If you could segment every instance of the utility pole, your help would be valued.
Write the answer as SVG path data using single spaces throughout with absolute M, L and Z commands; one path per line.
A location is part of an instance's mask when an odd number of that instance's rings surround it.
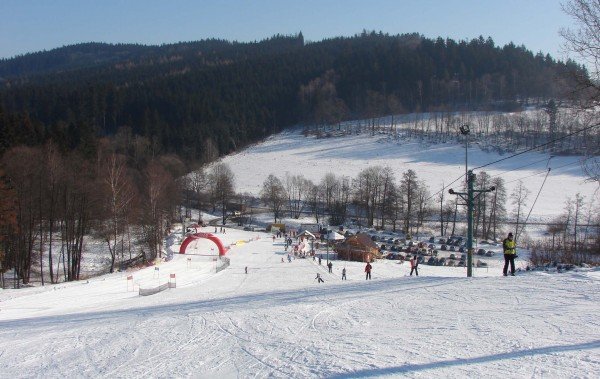
M 476 176 L 470 169 L 467 173 L 467 193 L 462 193 L 456 192 L 452 189 L 448 190 L 450 194 L 457 195 L 467 202 L 467 222 L 468 226 L 467 235 L 467 277 L 472 277 L 473 255 L 473 221 L 474 203 L 475 199 L 479 194 L 496 190 L 493 186 L 487 189 L 474 190 L 474 184 Z

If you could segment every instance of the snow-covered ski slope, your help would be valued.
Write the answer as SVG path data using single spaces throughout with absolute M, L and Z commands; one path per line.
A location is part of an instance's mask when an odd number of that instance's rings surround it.
M 197 256 L 176 255 L 172 261 L 161 263 L 159 279 L 152 266 L 140 271 L 107 275 L 81 282 L 18 290 L 0 290 L 0 377 L 87 378 L 189 377 L 200 378 L 261 378 L 380 377 L 520 378 L 597 377 L 600 372 L 600 271 L 588 269 L 564 273 L 526 272 L 513 277 L 501 277 L 500 255 L 488 259 L 489 269 L 476 269 L 474 278 L 466 278 L 464 268 L 420 266 L 420 277 L 408 277 L 409 265 L 384 260 L 373 263 L 373 280 L 365 282 L 362 263 L 333 261 L 333 275 L 312 259 L 297 259 L 288 264 L 282 238 L 273 242 L 269 235 L 228 229 L 226 234 L 217 234 L 225 244 L 262 238 L 233 246 L 228 253 L 232 266 L 215 274 L 212 260 Z M 170 273 L 176 273 L 178 287 L 145 298 L 127 290 L 127 275 L 133 275 L 136 284 L 167 281 Z M 210 253 L 212 245 L 206 240 L 190 252 Z M 341 268 L 347 267 L 348 281 L 341 281 Z M 317 284 L 316 273 L 321 273 L 326 283 Z
M 273 174 L 283 180 L 287 174 L 296 175 L 300 174 L 318 184 L 327 173 L 355 178 L 361 170 L 374 165 L 388 166 L 394 170 L 398 183 L 403 173 L 409 169 L 416 171 L 418 178 L 426 183 L 432 195 L 465 173 L 465 146 L 455 143 L 429 144 L 416 139 L 396 139 L 389 133 L 371 135 L 366 133 L 326 138 L 306 137 L 297 129 L 272 136 L 263 142 L 240 152 L 223 158 L 235 174 L 237 191 L 241 193 L 247 192 L 258 195 L 267 176 Z M 509 196 L 521 178 L 530 193 L 526 209 L 527 214 L 543 184 L 547 168 L 551 170 L 532 212 L 531 220 L 550 220 L 564 212 L 566 198 L 574 198 L 577 192 L 586 197 L 586 201 L 597 195 L 598 184 L 586 181 L 580 162 L 580 157 L 570 156 L 557 156 L 550 158 L 550 154 L 530 152 L 475 171 L 476 175 L 483 170 L 493 176 L 501 176 L 505 181 Z M 469 147 L 468 162 L 470 168 L 481 166 L 509 156 L 483 151 L 477 145 Z M 462 182 L 458 181 L 452 187 L 459 190 Z M 509 202 L 506 209 L 513 211 Z

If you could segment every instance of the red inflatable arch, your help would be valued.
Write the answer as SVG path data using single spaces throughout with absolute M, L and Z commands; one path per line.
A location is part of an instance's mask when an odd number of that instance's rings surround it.
M 205 233 L 199 232 L 201 233 L 196 233 L 188 235 L 181 245 L 179 253 L 181 254 L 185 254 L 185 251 L 189 243 L 197 239 L 202 238 L 208 239 L 215 243 L 219 250 L 219 255 L 221 256 L 225 255 L 228 249 L 224 247 L 219 238 L 210 233 Z

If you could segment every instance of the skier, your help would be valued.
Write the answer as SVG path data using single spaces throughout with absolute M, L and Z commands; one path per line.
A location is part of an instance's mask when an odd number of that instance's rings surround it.
M 321 277 L 319 273 L 317 273 L 317 275 L 315 279 L 319 280 L 318 281 L 318 283 L 323 283 L 324 281 Z
M 504 255 L 505 263 L 503 270 L 503 275 L 507 277 L 509 262 L 511 267 L 511 276 L 515 276 L 515 267 L 514 260 L 516 257 L 516 243 L 513 239 L 513 233 L 509 232 L 507 238 L 503 240 L 503 251 Z
M 371 273 L 372 267 L 370 263 L 368 261 L 366 267 L 365 265 L 365 270 L 364 270 L 366 274 L 366 280 L 371 280 Z
M 321 258 L 319 255 L 318 262 L 320 266 L 321 264 Z
M 245 274 L 248 274 L 248 268 L 249 267 L 245 266 Z
M 328 265 L 327 263 L 329 273 L 332 273 L 332 262 L 330 261 L 329 260 Z
M 347 280 L 346 277 L 346 268 L 343 268 L 342 271 L 342 280 Z
M 411 267 L 410 276 L 412 276 L 413 272 L 413 270 L 416 274 L 417 277 L 418 275 L 418 260 L 416 256 L 413 256 L 410 260 Z

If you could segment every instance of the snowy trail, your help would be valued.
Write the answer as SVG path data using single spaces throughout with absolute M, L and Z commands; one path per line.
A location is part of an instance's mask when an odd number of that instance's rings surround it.
M 111 276 L 83 285 L 66 285 L 61 290 L 32 292 L 22 297 L 13 293 L 0 303 L 0 377 L 143 377 L 258 378 L 369 377 L 373 376 L 404 377 L 597 377 L 600 370 L 600 321 L 596 318 L 600 307 L 600 278 L 597 270 L 554 275 L 535 273 L 506 278 L 500 276 L 497 267 L 475 278 L 450 275 L 446 268 L 422 266 L 421 277 L 406 277 L 408 266 L 376 261 L 372 281 L 364 281 L 361 263 L 334 261 L 334 274 L 328 274 L 325 266 L 308 259 L 280 262 L 287 256 L 278 240 L 275 244 L 264 236 L 260 240 L 234 247 L 230 252 L 231 266 L 218 274 L 197 271 L 197 278 L 185 286 L 147 297 L 128 296 L 121 280 L 111 284 Z M 60 296 L 79 298 L 79 307 L 72 303 L 66 310 L 51 304 L 60 301 Z M 38 309 L 23 308 L 23 297 L 37 300 Z M 252 237 L 244 232 L 231 231 L 227 238 Z M 339 272 L 345 264 L 349 280 L 342 283 Z M 321 272 L 326 282 L 318 285 L 314 279 L 317 272 Z M 170 267 L 174 269 L 184 261 L 177 256 Z

